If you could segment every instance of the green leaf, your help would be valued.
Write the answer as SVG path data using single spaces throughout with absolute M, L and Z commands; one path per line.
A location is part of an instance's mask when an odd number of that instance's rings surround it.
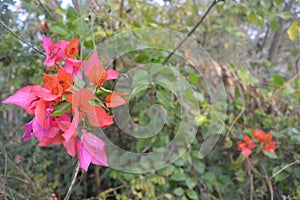
M 185 182 L 186 182 L 186 184 L 189 189 L 193 189 L 197 184 L 197 182 L 196 178 L 188 177 L 190 178 L 187 178 Z
M 68 9 L 67 14 L 67 20 L 70 22 L 74 21 L 75 18 L 76 20 L 79 16 L 77 10 L 73 7 L 70 6 Z
M 295 167 L 294 169 L 294 173 L 297 178 L 300 179 L 300 167 Z
M 133 76 L 132 84 L 135 85 L 137 85 L 143 83 L 150 83 L 148 73 L 147 71 L 141 69 L 137 69 L 139 70 L 136 70 Z
M 240 169 L 245 159 L 245 155 L 244 157 L 241 153 L 240 155 L 236 161 L 234 162 L 230 168 L 231 170 L 235 170 Z
M 275 176 L 275 180 L 279 182 L 285 180 L 287 177 L 288 179 L 288 177 L 290 174 L 288 172 L 284 171 Z
M 182 196 L 184 194 L 184 190 L 180 187 L 176 188 L 173 192 L 176 196 Z
M 277 32 L 279 30 L 280 26 L 276 17 L 273 17 L 269 19 L 269 23 L 272 31 L 275 32 Z
M 248 15 L 248 24 L 250 24 L 256 20 L 256 15 L 254 11 L 250 11 L 250 13 Z
M 170 91 L 174 93 L 176 93 L 174 88 L 176 88 L 176 84 L 175 84 L 170 81 L 166 79 L 162 79 L 158 81 L 157 80 L 156 84 L 161 86 Z
M 275 0 L 275 2 L 277 5 L 281 5 L 283 2 L 283 0 Z
M 182 181 L 186 180 L 187 176 L 183 171 L 179 170 L 177 172 L 173 172 L 175 173 L 171 176 L 171 180 L 176 181 Z
M 93 39 L 91 37 L 87 37 L 84 42 L 84 46 L 87 48 L 94 48 L 94 46 Z
M 136 85 L 135 86 L 130 95 L 130 98 L 131 100 L 136 97 L 139 98 L 140 98 L 140 96 L 144 95 L 149 87 L 149 85 L 147 84 L 142 84 L 144 83 Z
M 195 200 L 199 199 L 197 193 L 193 190 L 189 189 L 187 192 L 187 196 L 191 199 Z
M 276 15 L 281 18 L 285 20 L 290 19 L 291 18 L 291 14 L 288 12 L 279 12 L 281 13 L 277 13 Z
M 167 193 L 165 195 L 164 193 L 164 197 L 167 199 L 172 199 L 173 197 L 171 194 Z
M 255 23 L 257 26 L 264 27 L 264 18 L 258 15 L 257 14 L 255 21 Z
M 137 21 L 133 21 L 131 24 L 132 28 L 141 28 L 142 27 L 140 23 Z
M 282 77 L 277 74 L 274 74 L 271 82 L 273 84 L 280 86 L 284 85 L 285 81 Z
M 88 101 L 89 104 L 94 106 L 98 106 L 103 108 L 107 108 L 106 107 L 99 99 L 94 98 L 94 99 Z
M 197 161 L 198 162 L 194 162 L 193 166 L 196 171 L 200 174 L 203 174 L 205 170 L 205 166 L 206 168 L 205 163 Z
M 174 108 L 174 104 L 173 106 L 172 101 L 170 95 L 171 95 L 169 92 L 169 94 L 166 92 L 160 91 L 156 91 L 156 95 L 158 102 L 162 105 L 167 108 Z
M 66 25 L 62 23 L 58 22 L 59 23 L 54 23 L 49 25 L 50 30 L 55 33 L 62 35 L 68 35 L 68 29 L 67 25 Z
M 241 169 L 240 169 L 235 173 L 237 181 L 242 182 L 246 181 L 245 180 L 245 172 Z
M 288 29 L 287 31 L 289 38 L 291 41 L 295 41 L 297 37 L 298 37 L 300 32 L 299 33 L 299 28 L 298 23 L 296 20 Z
M 263 151 L 263 154 L 272 159 L 278 159 L 278 156 L 277 155 L 267 151 Z
M 210 171 L 206 172 L 205 172 L 200 179 L 203 181 L 203 185 L 204 184 L 208 187 L 210 191 L 212 191 L 216 177 L 215 173 L 214 173 Z
M 189 78 L 190 82 L 194 85 L 197 85 L 198 83 L 198 75 L 195 73 L 191 73 L 189 74 Z
M 185 164 L 184 160 L 182 159 L 184 158 L 181 158 L 177 159 L 174 163 L 174 165 L 179 166 L 184 166 Z
M 63 101 L 59 102 L 59 103 L 55 105 L 54 109 L 50 115 L 51 116 L 59 116 L 63 114 L 71 108 L 71 103 L 66 101 Z

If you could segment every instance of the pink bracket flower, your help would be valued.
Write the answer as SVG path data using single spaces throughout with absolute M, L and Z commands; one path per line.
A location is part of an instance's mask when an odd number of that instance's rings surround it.
M 66 48 L 69 43 L 69 41 L 65 40 L 61 40 L 54 44 L 53 45 L 52 39 L 47 37 L 43 37 L 43 47 L 46 52 L 46 60 L 43 64 L 48 66 L 52 66 L 55 65 L 55 62 L 60 60 L 64 58 L 66 55 Z
M 80 165 L 80 167 L 86 171 L 87 171 L 90 164 L 91 163 L 98 165 L 104 166 L 108 166 L 107 158 L 104 147 L 105 147 L 105 143 L 99 138 L 83 129 L 82 132 L 83 137 L 82 140 L 77 140 L 76 143 L 76 149 L 78 153 L 78 158 Z

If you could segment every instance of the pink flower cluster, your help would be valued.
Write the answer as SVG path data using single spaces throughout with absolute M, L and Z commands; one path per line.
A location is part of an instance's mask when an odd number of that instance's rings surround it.
M 77 154 L 80 163 L 80 167 L 86 171 L 91 163 L 104 166 L 108 166 L 107 158 L 105 150 L 105 143 L 93 134 L 87 131 L 88 125 L 84 124 L 83 128 L 79 131 L 77 130 L 79 123 L 87 118 L 89 126 L 105 128 L 113 124 L 113 116 L 106 111 L 109 108 L 119 106 L 127 102 L 127 99 L 120 97 L 126 94 L 119 92 L 113 92 L 109 94 L 103 102 L 95 95 L 96 91 L 101 88 L 104 82 L 109 80 L 118 79 L 119 73 L 114 70 L 105 70 L 102 63 L 98 58 L 97 52 L 94 52 L 86 62 L 75 59 L 79 51 L 78 49 L 79 39 L 76 38 L 70 41 L 64 40 L 53 43 L 51 38 L 43 37 L 43 47 L 46 52 L 46 59 L 44 63 L 48 68 L 56 69 L 53 74 L 44 74 L 44 86 L 32 85 L 20 89 L 13 95 L 4 100 L 2 103 L 7 104 L 14 104 L 20 106 L 29 114 L 35 115 L 32 120 L 24 126 L 25 132 L 21 138 L 26 142 L 33 137 L 37 138 L 40 146 L 56 145 L 63 144 L 69 155 L 73 157 Z M 88 89 L 83 88 L 84 86 L 79 86 L 74 83 L 75 78 L 81 80 L 83 76 L 88 77 L 89 83 Z M 90 104 L 91 101 L 98 102 L 98 104 Z M 85 69 L 81 69 L 83 65 Z

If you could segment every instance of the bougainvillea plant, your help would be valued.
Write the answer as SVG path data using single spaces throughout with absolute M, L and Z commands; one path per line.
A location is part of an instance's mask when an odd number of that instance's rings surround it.
M 273 154 L 275 154 L 275 149 L 277 148 L 276 143 L 275 141 L 272 141 L 272 134 L 270 133 L 266 134 L 264 131 L 260 130 L 253 130 L 252 134 L 255 139 L 256 140 L 253 140 L 247 135 L 244 136 L 244 142 L 240 141 L 238 141 L 238 147 L 241 151 L 244 156 L 247 157 L 251 154 L 253 149 L 257 147 L 260 147 L 261 150 L 265 152 L 269 152 Z
M 22 137 L 25 142 L 29 141 L 34 136 L 39 142 L 39 146 L 58 145 L 62 144 L 70 156 L 75 157 L 76 153 L 79 161 L 80 167 L 86 171 L 91 163 L 103 166 L 108 166 L 107 156 L 104 148 L 105 144 L 102 140 L 92 133 L 88 131 L 88 126 L 106 128 L 113 124 L 113 116 L 108 113 L 108 109 L 119 106 L 127 102 L 127 99 L 121 97 L 127 94 L 119 92 L 113 92 L 102 87 L 105 81 L 118 79 L 119 74 L 116 70 L 105 70 L 101 61 L 99 60 L 97 52 L 92 53 L 87 61 L 79 60 L 75 60 L 78 53 L 79 38 L 76 38 L 70 41 L 63 40 L 53 43 L 51 38 L 43 37 L 43 47 L 46 52 L 46 59 L 44 64 L 51 73 L 45 73 L 43 79 L 45 85 L 31 85 L 20 89 L 13 95 L 3 101 L 4 104 L 14 104 L 20 106 L 29 114 L 35 115 L 32 120 L 24 126 L 25 132 Z M 105 91 L 106 97 L 97 95 L 100 91 Z M 88 80 L 87 87 L 83 80 Z M 79 122 L 83 122 L 83 126 L 79 126 Z

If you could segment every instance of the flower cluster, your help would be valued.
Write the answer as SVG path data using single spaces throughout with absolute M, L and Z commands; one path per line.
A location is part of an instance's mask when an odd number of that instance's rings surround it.
M 87 61 L 79 60 L 75 59 L 79 51 L 78 46 L 80 39 L 76 38 L 70 41 L 63 40 L 53 43 L 51 38 L 43 37 L 43 47 L 46 52 L 46 59 L 44 63 L 49 69 L 54 69 L 51 74 L 43 74 L 44 85 L 33 85 L 22 88 L 13 95 L 3 101 L 4 104 L 14 104 L 20 106 L 28 113 L 34 115 L 33 119 L 24 126 L 25 132 L 22 137 L 25 142 L 34 137 L 39 141 L 39 146 L 58 145 L 62 143 L 70 156 L 74 157 L 77 152 L 80 167 L 87 171 L 90 163 L 104 166 L 108 166 L 107 158 L 104 147 L 105 143 L 93 134 L 87 131 L 89 126 L 105 128 L 113 124 L 113 116 L 107 112 L 108 108 L 119 106 L 127 102 L 127 100 L 121 97 L 126 94 L 119 92 L 110 92 L 102 87 L 105 81 L 117 79 L 120 74 L 114 70 L 105 70 L 103 65 L 98 57 L 97 52 L 92 53 Z M 107 97 L 101 100 L 96 94 L 100 91 L 106 91 Z M 87 77 L 89 83 L 85 89 L 84 77 Z M 78 131 L 80 122 L 85 122 L 80 131 Z
M 276 143 L 275 141 L 272 141 L 272 134 L 270 133 L 266 134 L 264 131 L 260 130 L 253 130 L 252 134 L 253 136 L 256 140 L 256 142 L 255 142 L 247 135 L 244 136 L 244 142 L 240 141 L 237 142 L 239 150 L 241 150 L 243 155 L 247 157 L 248 156 L 252 153 L 252 149 L 253 149 L 258 146 L 262 146 L 262 151 L 269 152 L 275 154 L 275 149 L 277 148 Z

